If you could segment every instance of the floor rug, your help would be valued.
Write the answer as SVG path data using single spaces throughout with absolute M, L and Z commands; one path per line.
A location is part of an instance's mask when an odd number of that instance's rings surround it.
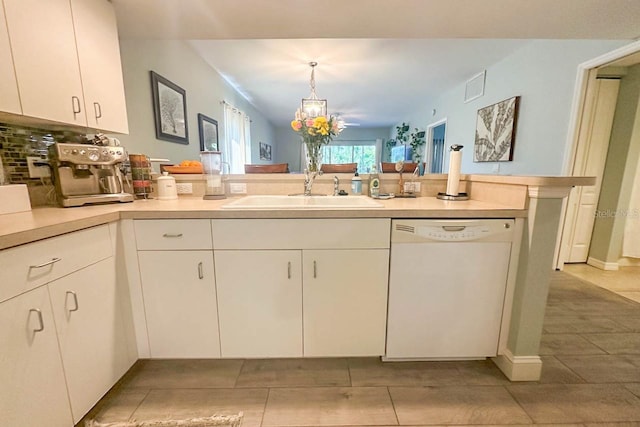
M 174 420 L 152 420 L 138 421 L 116 422 L 110 422 L 104 423 L 93 420 L 87 420 L 84 427 L 210 427 L 217 426 L 240 427 L 242 422 L 243 414 L 241 411 L 238 415 L 214 415 L 209 417 Z

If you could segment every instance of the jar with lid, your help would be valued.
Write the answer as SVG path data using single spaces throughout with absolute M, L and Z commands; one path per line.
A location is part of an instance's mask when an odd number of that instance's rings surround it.
M 168 175 L 168 172 L 164 171 L 162 176 L 158 177 L 157 182 L 157 200 L 173 200 L 178 199 L 176 182 L 174 177 Z

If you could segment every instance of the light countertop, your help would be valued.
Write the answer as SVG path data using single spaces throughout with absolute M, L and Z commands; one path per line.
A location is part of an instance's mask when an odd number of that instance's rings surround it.
M 242 210 L 220 209 L 221 206 L 233 199 L 215 200 L 204 200 L 194 197 L 182 197 L 177 200 L 168 201 L 150 200 L 138 200 L 131 203 L 97 205 L 71 208 L 60 208 L 52 207 L 36 208 L 28 212 L 0 215 L 0 249 L 11 247 L 89 227 L 124 219 L 200 218 L 387 218 L 505 218 L 526 217 L 528 211 L 511 206 L 475 200 L 461 201 L 447 201 L 439 200 L 434 197 L 420 197 L 413 199 L 402 199 L 380 200 L 384 207 L 367 209 L 276 209 Z

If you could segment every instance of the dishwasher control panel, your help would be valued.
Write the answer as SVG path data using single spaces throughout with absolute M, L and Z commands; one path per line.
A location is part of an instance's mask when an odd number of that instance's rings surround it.
M 462 227 L 439 227 L 428 226 L 424 227 L 417 227 L 416 233 L 421 236 L 426 237 L 430 239 L 442 241 L 458 241 L 473 240 L 484 237 L 490 233 L 490 229 L 487 227 L 478 226 Z
M 515 222 L 513 219 L 485 219 L 481 220 L 392 220 L 392 242 L 405 242 L 409 243 L 426 242 L 453 242 L 476 241 L 511 241 L 513 237 L 513 230 Z

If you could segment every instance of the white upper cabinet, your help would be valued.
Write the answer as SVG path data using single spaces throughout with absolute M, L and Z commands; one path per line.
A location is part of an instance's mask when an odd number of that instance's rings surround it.
M 77 48 L 84 94 L 87 122 L 90 128 L 122 133 L 128 133 L 128 126 L 119 45 L 115 12 L 110 2 L 103 0 L 71 0 L 72 13 L 75 27 Z
M 23 115 L 49 122 L 54 122 L 108 132 L 127 133 L 128 127 L 116 20 L 112 4 L 106 0 L 4 0 L 9 40 L 15 66 L 15 75 Z M 4 98 L 0 103 L 0 111 L 20 112 L 4 108 Z M 4 76 L 3 63 L 0 67 L 0 77 Z M 0 33 L 0 48 L 2 44 L 2 37 Z
M 87 126 L 73 24 L 69 0 L 4 0 L 6 16 L 23 114 L 27 116 L 80 126 Z
M 0 95 L 0 111 L 17 114 L 21 114 L 22 112 L 19 99 L 17 83 L 13 66 L 13 59 L 11 53 L 8 35 L 2 2 L 0 2 Z

